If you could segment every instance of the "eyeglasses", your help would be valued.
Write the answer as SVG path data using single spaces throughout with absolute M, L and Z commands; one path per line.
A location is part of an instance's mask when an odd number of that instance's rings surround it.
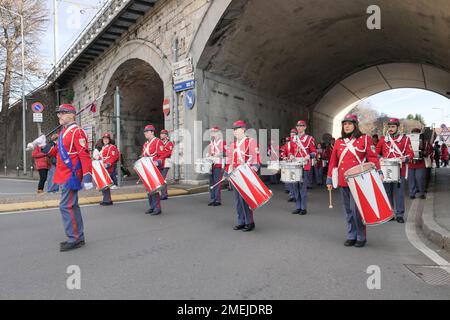
M 305 125 L 296 125 L 296 127 L 305 127 Z

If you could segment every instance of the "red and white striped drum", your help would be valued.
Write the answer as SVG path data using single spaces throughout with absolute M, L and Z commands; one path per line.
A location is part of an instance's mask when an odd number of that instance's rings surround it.
M 149 193 L 154 193 L 158 191 L 163 188 L 166 182 L 161 174 L 159 170 L 150 157 L 142 157 L 136 161 L 133 168 L 140 178 L 140 179 Z
M 393 210 L 387 195 L 380 176 L 373 163 L 363 163 L 352 168 L 346 171 L 344 175 L 361 216 L 362 220 L 365 225 L 378 225 L 391 220 L 394 215 Z
M 241 164 L 231 172 L 229 177 L 230 181 L 249 206 L 251 210 L 255 210 L 268 202 L 272 196 L 272 191 L 268 189 L 258 176 L 250 167 L 248 164 Z
M 113 182 L 102 161 L 100 160 L 93 160 L 92 163 L 92 167 L 93 179 L 96 185 L 98 190 L 102 191 L 106 189 L 111 187 L 113 184 Z

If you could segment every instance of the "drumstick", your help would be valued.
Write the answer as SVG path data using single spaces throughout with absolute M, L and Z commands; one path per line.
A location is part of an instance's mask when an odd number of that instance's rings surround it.
M 219 182 L 209 188 L 212 190 L 213 189 L 218 185 L 227 179 L 226 177 L 223 177 Z
M 330 209 L 333 208 L 332 201 L 332 190 L 329 190 L 329 207 Z

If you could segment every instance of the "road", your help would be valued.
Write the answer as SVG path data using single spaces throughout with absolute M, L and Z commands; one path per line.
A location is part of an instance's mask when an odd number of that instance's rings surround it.
M 163 214 L 159 216 L 144 215 L 147 205 L 145 201 L 118 203 L 106 209 L 96 205 L 83 207 L 87 245 L 72 252 L 59 252 L 59 242 L 65 240 L 58 210 L 44 210 L 0 215 L 0 299 L 319 299 L 450 299 L 450 286 L 430 286 L 408 270 L 404 265 L 434 265 L 432 261 L 410 244 L 405 234 L 405 225 L 392 222 L 368 229 L 368 244 L 366 248 L 343 247 L 346 227 L 338 193 L 334 191 L 335 201 L 334 209 L 328 209 L 328 194 L 322 189 L 315 189 L 310 193 L 308 214 L 304 216 L 292 215 L 292 204 L 286 201 L 287 196 L 280 186 L 275 186 L 273 200 L 255 213 L 256 231 L 247 233 L 231 230 L 236 222 L 232 192 L 223 191 L 223 206 L 212 208 L 207 206 L 209 195 L 201 194 L 173 198 L 163 202 Z M 71 265 L 78 265 L 81 271 L 81 290 L 67 290 L 67 268 Z M 381 290 L 369 290 L 367 286 L 367 267 L 377 265 L 381 271 Z

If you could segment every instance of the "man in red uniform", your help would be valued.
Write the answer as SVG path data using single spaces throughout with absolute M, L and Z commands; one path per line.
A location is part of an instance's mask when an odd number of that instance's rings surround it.
M 289 159 L 293 160 L 301 158 L 305 159 L 306 163 L 303 167 L 303 180 L 293 184 L 293 192 L 295 196 L 296 209 L 291 213 L 303 215 L 307 214 L 307 187 L 311 166 L 311 159 L 315 157 L 317 153 L 313 137 L 305 134 L 306 128 L 306 122 L 303 120 L 298 120 L 296 127 L 299 134 L 293 138 L 295 140 L 290 142 L 291 146 L 290 148 Z
M 161 140 L 155 137 L 155 128 L 151 123 L 144 128 L 144 135 L 147 140 L 144 144 L 142 150 L 141 157 L 150 157 L 159 170 L 162 167 L 164 152 L 164 145 Z M 161 208 L 160 197 L 159 192 L 152 194 L 148 193 L 148 197 L 150 208 L 144 213 L 154 215 L 158 215 L 162 213 Z
M 120 153 L 116 146 L 111 143 L 111 133 L 103 133 L 102 138 L 103 146 L 101 150 L 98 158 L 102 160 L 114 184 L 113 188 L 118 185 L 116 172 L 117 168 L 117 163 L 120 157 Z M 99 205 L 107 206 L 113 204 L 111 196 L 111 192 L 110 188 L 106 188 L 108 189 L 102 191 L 103 195 L 103 200 Z M 98 160 L 96 156 L 94 156 L 94 159 Z
M 398 183 L 383 183 L 392 206 L 395 204 L 395 209 L 396 221 L 400 223 L 404 223 L 405 202 L 404 199 L 404 190 L 406 171 L 406 165 L 414 156 L 414 152 L 412 151 L 410 139 L 405 135 L 401 135 L 399 131 L 400 121 L 396 118 L 391 118 L 388 122 L 388 134 L 380 139 L 376 147 L 376 153 L 382 157 L 380 161 L 384 158 L 390 159 L 395 158 L 400 159 L 401 163 L 400 180 Z
M 82 181 L 86 190 L 93 188 L 91 174 L 92 166 L 86 133 L 75 122 L 76 114 L 76 110 L 74 106 L 67 104 L 62 104 L 57 110 L 59 122 L 63 127 L 59 135 L 59 139 L 56 143 L 52 141 L 47 145 L 44 136 L 39 137 L 38 145 L 41 146 L 43 151 L 49 155 L 57 158 L 56 170 L 54 176 L 54 183 L 62 185 L 62 191 L 60 203 L 60 209 L 65 230 L 68 240 L 60 244 L 60 251 L 66 251 L 78 248 L 85 244 L 83 221 L 80 208 L 78 204 L 78 191 L 82 189 Z
M 280 159 L 280 151 L 281 149 L 277 143 L 273 140 L 271 140 L 269 147 L 268 145 L 268 150 L 267 154 L 269 158 L 269 161 L 279 161 Z M 279 183 L 278 178 L 278 172 L 274 174 L 269 176 L 271 186 L 272 185 L 277 184 Z
M 210 201 L 207 206 L 221 206 L 221 184 L 215 185 L 222 179 L 224 171 L 224 160 L 226 156 L 226 144 L 222 137 L 222 134 L 219 127 L 215 126 L 210 129 L 210 140 L 209 149 L 206 155 L 206 157 L 213 159 L 213 166 L 212 171 L 210 175 L 210 187 L 215 186 L 216 185 L 213 189 L 210 188 Z
M 244 120 L 239 120 L 233 123 L 233 133 L 236 139 L 235 140 L 227 151 L 227 164 L 225 170 L 225 175 L 227 175 L 240 165 L 246 163 L 256 172 L 260 166 L 260 157 L 257 142 L 252 137 L 247 137 L 245 133 L 247 125 Z M 251 231 L 256 227 L 253 218 L 253 212 L 237 190 L 233 187 L 237 212 L 238 223 L 234 228 L 234 230 L 241 230 L 245 232 Z
M 289 153 L 290 149 L 290 143 L 291 137 L 287 137 L 285 138 L 285 142 L 280 148 L 280 156 L 282 161 L 284 161 L 288 160 Z M 294 196 L 291 183 L 285 183 L 285 189 L 286 193 L 289 193 L 289 197 L 288 202 L 294 202 L 295 200 L 295 196 Z M 292 129 L 296 131 L 297 133 L 296 129 Z
M 170 141 L 168 133 L 168 130 L 164 129 L 160 131 L 160 138 L 164 146 L 164 150 L 162 162 L 162 169 L 161 173 L 165 180 L 166 178 L 169 170 L 172 163 L 171 158 L 173 151 L 174 146 L 173 142 Z M 161 191 L 161 200 L 167 200 L 168 198 L 167 185 L 165 185 Z

